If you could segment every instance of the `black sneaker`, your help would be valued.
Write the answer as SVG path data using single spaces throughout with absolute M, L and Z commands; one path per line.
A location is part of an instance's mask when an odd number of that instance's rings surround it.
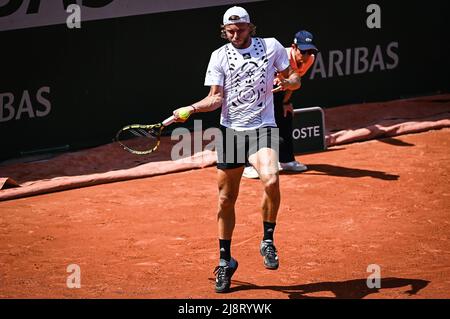
M 264 258 L 264 266 L 268 269 L 277 269 L 279 266 L 279 259 L 278 261 L 277 251 L 274 245 L 272 240 L 263 240 L 262 242 L 261 240 L 260 251 L 261 254 Z
M 234 273 L 238 267 L 238 262 L 233 257 L 229 262 L 223 259 L 220 259 L 219 266 L 215 267 L 214 273 L 216 276 L 216 284 L 215 289 L 217 293 L 224 293 L 229 291 L 231 283 L 231 279 Z

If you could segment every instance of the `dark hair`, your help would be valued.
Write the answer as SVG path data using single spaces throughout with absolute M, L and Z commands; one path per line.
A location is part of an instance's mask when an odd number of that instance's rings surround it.
M 256 26 L 254 24 L 250 23 L 249 24 L 250 30 L 250 34 L 251 36 L 255 36 L 256 34 Z M 226 25 L 221 25 L 220 35 L 222 39 L 227 39 L 226 35 L 225 26 Z M 232 15 L 231 19 L 233 17 Z

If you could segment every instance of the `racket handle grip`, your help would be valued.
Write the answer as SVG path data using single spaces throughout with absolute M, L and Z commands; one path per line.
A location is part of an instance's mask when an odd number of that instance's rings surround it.
M 175 122 L 175 119 L 173 115 L 163 121 L 162 124 L 165 126 L 167 126 Z

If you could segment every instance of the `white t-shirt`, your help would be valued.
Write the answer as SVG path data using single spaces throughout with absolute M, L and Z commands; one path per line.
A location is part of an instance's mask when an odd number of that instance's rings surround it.
M 211 55 L 205 79 L 205 86 L 219 85 L 225 89 L 220 121 L 221 125 L 240 131 L 268 126 L 276 127 L 274 116 L 273 94 L 272 92 L 275 73 L 285 70 L 289 65 L 288 56 L 284 47 L 274 38 L 252 38 L 252 44 L 247 49 L 236 49 L 229 43 L 214 51 Z

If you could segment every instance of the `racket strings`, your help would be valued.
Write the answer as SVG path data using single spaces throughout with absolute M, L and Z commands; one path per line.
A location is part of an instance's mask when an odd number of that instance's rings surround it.
M 161 125 L 155 125 L 151 127 L 131 127 L 123 129 L 117 136 L 117 141 L 127 150 L 133 153 L 138 154 L 148 154 L 154 151 L 159 146 L 160 138 L 162 127 Z
M 152 129 L 150 129 L 148 130 L 140 128 L 142 129 L 129 129 L 130 133 L 136 137 L 143 137 L 154 138 L 158 133 Z

